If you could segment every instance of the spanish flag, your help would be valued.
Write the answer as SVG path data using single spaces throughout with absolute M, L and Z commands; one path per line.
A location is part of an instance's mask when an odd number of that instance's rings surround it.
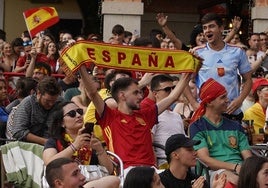
M 27 27 L 28 30 L 32 38 L 33 37 L 39 32 L 42 31 L 55 24 L 59 21 L 59 18 L 57 12 L 54 7 L 42 7 L 38 8 L 35 8 L 24 11 L 23 14 Z

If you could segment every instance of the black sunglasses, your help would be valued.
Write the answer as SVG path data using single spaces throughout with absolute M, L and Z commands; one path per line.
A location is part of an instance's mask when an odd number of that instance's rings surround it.
M 79 108 L 75 110 L 72 110 L 68 112 L 63 116 L 65 117 L 66 116 L 70 116 L 72 118 L 76 117 L 76 113 L 80 114 L 78 115 L 83 115 L 83 109 Z
M 160 89 L 154 90 L 156 91 L 160 91 L 171 92 L 171 90 L 172 90 L 176 87 L 174 86 L 170 86 L 172 87 L 167 87 Z
M 23 46 L 25 46 L 32 45 L 32 41 L 25 41 L 24 43 L 23 41 Z

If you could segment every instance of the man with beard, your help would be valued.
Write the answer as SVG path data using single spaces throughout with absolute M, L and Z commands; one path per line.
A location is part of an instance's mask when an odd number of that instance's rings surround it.
M 196 83 L 199 90 L 201 86 L 206 80 L 208 80 L 210 77 L 215 79 L 225 87 L 227 91 L 227 95 L 230 102 L 226 110 L 225 115 L 229 118 L 235 120 L 241 121 L 243 116 L 240 106 L 250 91 L 252 83 L 251 76 L 251 68 L 244 50 L 238 47 L 234 46 L 228 44 L 223 41 L 222 33 L 224 29 L 223 24 L 222 18 L 218 15 L 214 13 L 207 13 L 201 20 L 202 25 L 204 34 L 208 42 L 204 45 L 196 47 L 194 50 L 195 54 L 204 59 L 202 67 L 198 73 L 196 79 Z M 239 74 L 242 76 L 244 83 L 242 90 L 240 92 L 240 84 L 237 78 L 237 74 Z M 197 107 L 197 104 L 193 105 Z
M 48 129 L 49 121 L 54 111 L 55 104 L 59 101 L 60 97 L 61 89 L 55 78 L 51 77 L 46 77 L 38 83 L 37 88 L 37 93 L 24 98 L 21 102 L 17 107 L 13 117 L 8 117 L 13 119 L 14 123 L 12 124 L 15 125 L 9 128 L 13 138 L 42 145 L 44 145 L 47 139 L 48 135 Z
M 117 154 L 122 160 L 124 164 L 124 169 L 128 168 L 126 172 L 131 168 L 135 166 L 140 166 L 144 165 L 151 166 L 155 166 L 155 156 L 152 147 L 151 129 L 157 122 L 157 115 L 161 114 L 166 109 L 178 98 L 183 91 L 190 78 L 190 74 L 184 74 L 174 89 L 169 96 L 154 105 L 144 108 L 140 108 L 140 104 L 143 98 L 143 95 L 138 85 L 137 81 L 131 78 L 121 78 L 115 81 L 111 89 L 111 95 L 116 101 L 118 105 L 117 109 L 112 109 L 108 107 L 98 93 L 94 85 L 92 76 L 88 74 L 85 67 L 81 66 L 80 70 L 81 76 L 85 84 L 86 89 L 90 97 L 96 108 L 96 118 L 104 131 L 108 141 L 108 149 Z

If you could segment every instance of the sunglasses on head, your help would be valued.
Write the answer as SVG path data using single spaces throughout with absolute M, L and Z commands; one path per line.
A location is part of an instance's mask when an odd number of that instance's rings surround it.
M 23 46 L 25 46 L 32 45 L 32 41 L 25 41 L 24 43 L 23 41 Z
M 68 116 L 72 118 L 76 117 L 76 113 L 80 114 L 78 115 L 83 115 L 83 109 L 79 108 L 75 110 L 72 110 L 68 112 L 64 115 L 65 116 L 63 117 Z
M 166 87 L 161 89 L 154 90 L 156 91 L 160 91 L 171 92 L 171 90 L 172 90 L 176 87 L 174 86 L 168 86 L 170 87 Z

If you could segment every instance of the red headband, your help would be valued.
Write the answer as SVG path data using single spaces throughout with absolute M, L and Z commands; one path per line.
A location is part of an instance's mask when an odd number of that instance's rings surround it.
M 218 97 L 222 95 L 227 92 L 224 86 L 219 83 L 212 78 L 210 78 L 205 82 L 204 82 L 200 89 L 200 93 L 199 94 L 201 101 L 200 106 L 195 112 L 192 118 L 191 117 L 191 122 L 194 122 L 205 114 L 205 104 L 206 104 L 214 100 Z

